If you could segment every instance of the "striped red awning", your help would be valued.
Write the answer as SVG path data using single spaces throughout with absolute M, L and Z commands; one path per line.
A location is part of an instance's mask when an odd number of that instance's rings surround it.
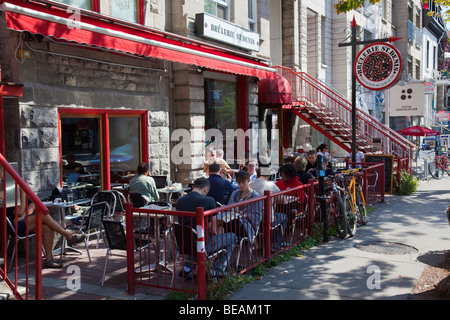
M 6 14 L 7 27 L 14 30 L 23 31 L 63 40 L 135 55 L 167 60 L 175 62 L 200 66 L 208 69 L 261 78 L 271 78 L 275 76 L 274 70 L 264 63 L 245 57 L 234 55 L 228 51 L 222 50 L 215 47 L 168 38 L 166 34 L 160 34 L 156 31 L 115 23 L 93 17 L 82 15 L 78 21 L 69 13 L 61 9 L 50 7 L 28 2 L 11 0 L 3 4 Z

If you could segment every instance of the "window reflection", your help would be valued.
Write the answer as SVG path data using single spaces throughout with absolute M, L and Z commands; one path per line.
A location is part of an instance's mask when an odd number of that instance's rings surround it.
M 93 116 L 79 116 L 66 114 L 61 116 L 61 148 L 63 172 L 63 184 L 86 186 L 96 186 L 106 188 L 112 187 L 128 182 L 136 173 L 136 169 L 142 157 L 141 152 L 141 115 L 130 115 L 122 116 L 112 113 L 107 116 L 109 130 L 106 130 L 104 121 L 102 121 L 100 114 Z M 105 162 L 107 153 L 109 153 L 109 177 L 104 176 L 107 169 Z
M 70 175 L 69 183 L 75 183 L 85 181 L 95 185 L 100 185 L 100 131 L 98 118 L 61 118 L 61 142 L 63 165 L 63 181 L 67 182 Z M 76 171 L 80 174 L 77 178 L 72 173 Z M 79 165 L 83 166 L 81 170 L 75 170 Z M 76 164 L 72 164 L 72 155 Z
M 110 149 L 110 166 L 111 182 L 115 183 L 127 182 L 135 173 L 140 160 L 139 125 L 139 118 L 135 117 L 111 117 L 109 121 Z

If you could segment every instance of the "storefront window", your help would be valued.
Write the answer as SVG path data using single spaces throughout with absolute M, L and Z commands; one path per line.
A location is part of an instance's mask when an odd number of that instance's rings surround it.
M 61 118 L 61 142 L 63 165 L 63 180 L 66 181 L 69 177 L 71 170 L 66 168 L 67 160 L 70 155 L 74 156 L 76 162 L 81 164 L 83 168 L 82 172 L 79 174 L 89 174 L 93 176 L 88 181 L 96 185 L 100 185 L 100 128 L 100 118 Z M 74 182 L 82 181 L 85 177 L 77 177 Z
M 92 10 L 91 4 L 91 0 L 60 0 L 58 1 L 67 4 L 71 6 L 80 8 L 88 10 Z
M 140 161 L 139 127 L 140 119 L 135 117 L 110 117 L 109 122 L 110 156 L 110 167 L 111 183 L 117 183 L 126 182 L 136 169 Z
M 236 137 L 234 133 L 237 128 L 237 110 L 236 83 L 227 81 L 209 79 L 205 79 L 205 128 L 206 132 L 215 131 L 210 129 L 217 129 L 220 134 L 208 135 L 205 138 L 205 147 L 219 148 L 224 150 L 226 159 L 230 165 L 233 164 L 237 154 L 236 144 Z M 227 129 L 232 129 L 231 134 L 227 133 Z
M 103 189 L 108 189 L 117 184 L 127 183 L 135 174 L 138 163 L 143 160 L 142 141 L 142 136 L 148 133 L 143 127 L 142 122 L 144 117 L 140 114 L 116 114 L 112 109 L 107 112 L 101 111 L 89 111 L 85 114 L 70 114 L 70 109 L 60 114 L 61 124 L 61 148 L 63 175 L 63 182 L 73 182 L 101 187 Z M 65 166 L 70 155 L 75 156 L 75 161 L 82 165 L 83 170 L 73 181 L 74 177 L 70 170 L 66 170 Z M 107 161 L 109 155 L 109 164 Z
M 118 18 L 124 20 L 133 22 L 137 22 L 137 1 L 135 0 L 111 0 L 110 3 L 110 15 L 116 18 Z
M 237 125 L 236 88 L 236 84 L 232 82 L 228 82 L 208 79 L 205 82 L 205 113 L 206 121 L 205 125 L 206 129 L 219 129 L 225 136 L 225 129 L 236 129 Z

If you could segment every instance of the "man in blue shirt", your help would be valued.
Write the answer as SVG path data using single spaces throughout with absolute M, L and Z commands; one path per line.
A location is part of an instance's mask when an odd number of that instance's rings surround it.
M 215 201 L 223 205 L 227 205 L 232 192 L 236 189 L 232 186 L 231 182 L 223 178 L 220 174 L 220 164 L 213 162 L 209 167 L 209 177 L 208 179 L 210 183 L 210 188 L 207 196 L 213 197 Z

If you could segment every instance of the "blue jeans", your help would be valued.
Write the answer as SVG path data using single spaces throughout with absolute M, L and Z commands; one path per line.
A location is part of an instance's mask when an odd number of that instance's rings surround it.
M 227 266 L 227 260 L 229 260 L 236 245 L 236 237 L 234 233 L 223 233 L 218 235 L 208 236 L 206 245 L 207 255 L 211 255 L 221 249 L 225 249 L 227 253 L 226 254 L 226 258 L 224 254 L 219 254 L 214 260 L 213 270 L 215 275 L 223 275 L 224 271 Z M 186 261 L 184 267 L 191 269 L 195 269 L 195 265 L 190 261 Z M 195 255 L 192 259 L 195 263 L 197 259 Z

